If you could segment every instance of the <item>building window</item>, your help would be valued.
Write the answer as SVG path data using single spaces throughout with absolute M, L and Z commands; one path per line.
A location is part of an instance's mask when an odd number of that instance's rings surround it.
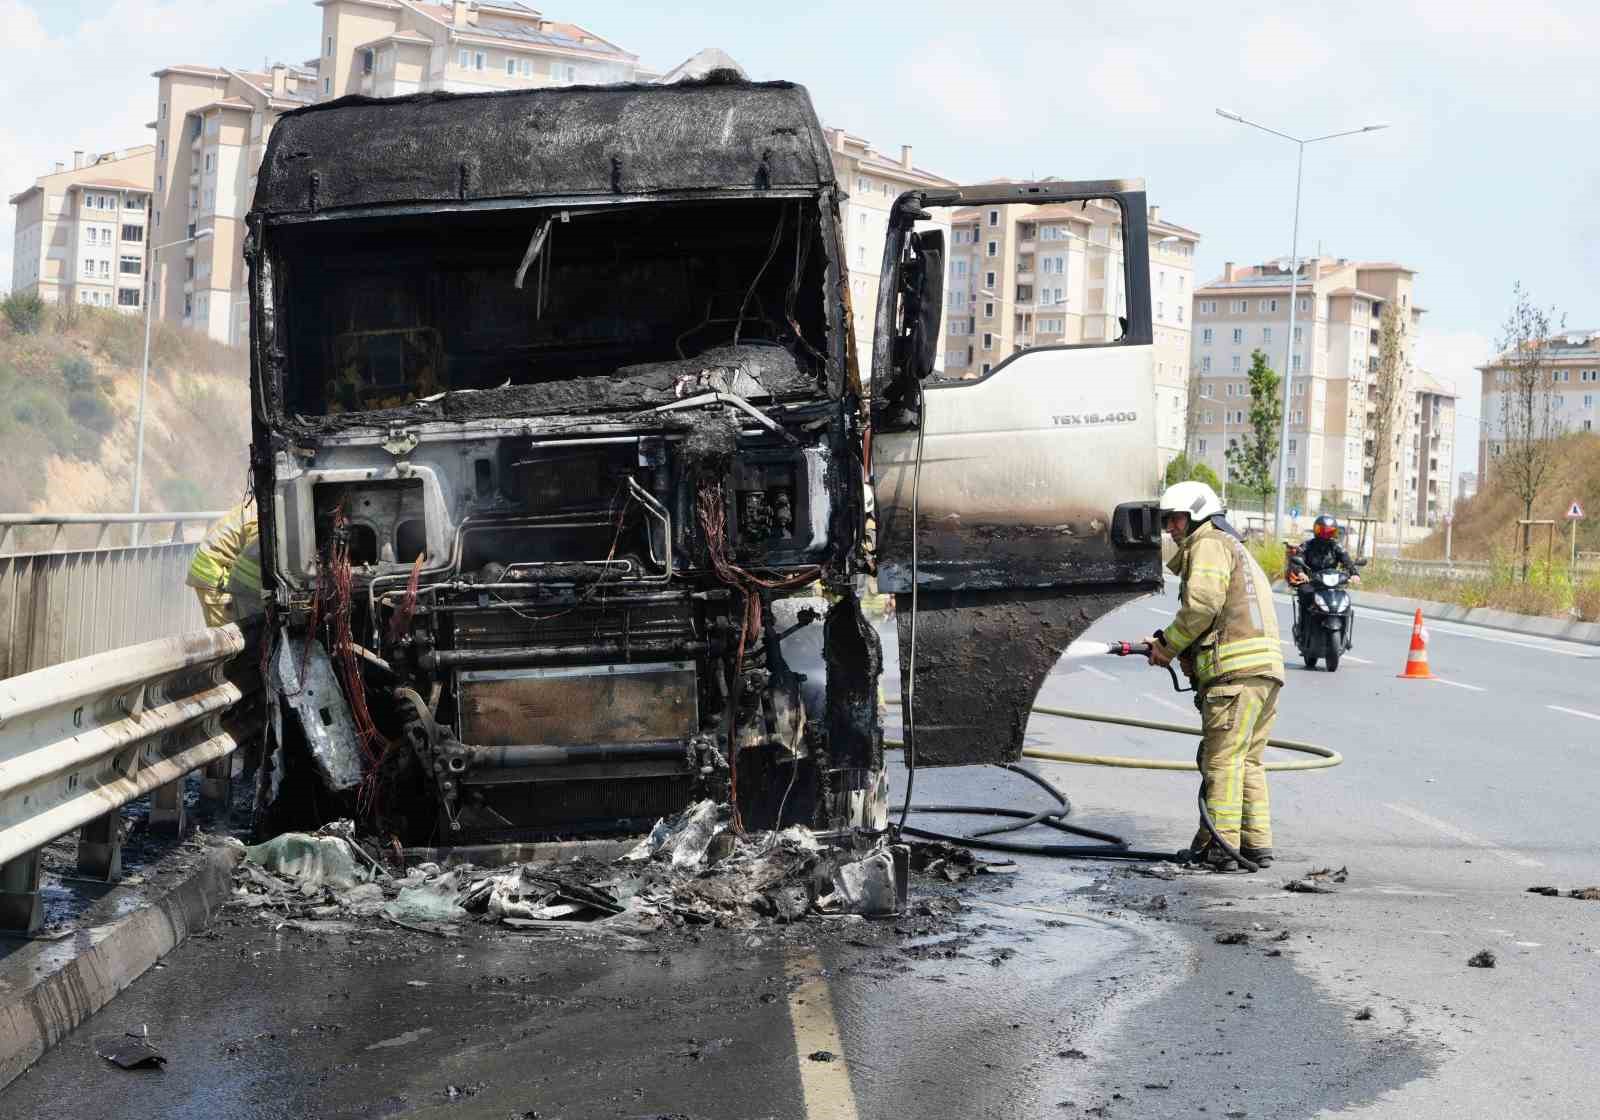
M 982 336 L 982 349 L 989 352 L 993 347 L 993 337 L 992 333 L 986 332 Z
M 1297 479 L 1297 467 L 1290 465 L 1292 466 L 1287 467 L 1287 481 L 1294 483 Z
M 1298 450 L 1298 440 L 1292 438 L 1287 441 L 1287 450 L 1289 454 L 1295 454 Z
M 988 226 L 992 228 L 997 227 L 999 223 L 999 210 L 993 209 L 988 212 Z
M 136 288 L 123 288 L 118 290 L 118 305 L 126 307 L 136 307 L 140 306 L 140 291 Z
M 1303 327 L 1296 326 L 1293 332 L 1293 342 L 1297 345 L 1302 342 L 1303 332 Z
M 212 172 L 215 168 L 215 154 L 207 152 L 204 157 L 204 171 L 208 173 Z
M 1212 361 L 1211 356 L 1207 355 L 1202 358 L 1202 373 L 1211 373 Z
M 985 272 L 985 287 L 991 289 L 993 288 L 996 282 L 996 273 L 992 272 Z
M 1232 340 L 1233 344 L 1238 345 L 1243 343 L 1243 338 L 1244 332 L 1242 328 L 1235 328 L 1232 332 Z
M 326 96 L 331 94 L 331 77 L 323 77 L 323 92 Z
M 998 256 L 998 243 L 992 240 L 987 242 L 986 249 L 986 256 L 992 258 Z
M 1183 323 L 1185 319 L 1185 310 L 1182 304 L 1179 304 L 1176 308 L 1176 318 L 1178 323 Z
M 485 71 L 487 64 L 487 57 L 485 52 L 474 52 L 473 61 L 473 68 L 478 71 Z
M 102 278 L 110 278 L 110 263 L 109 259 L 101 259 L 99 262 L 99 273 Z
M 1231 302 L 1231 310 L 1235 313 L 1242 314 L 1248 312 L 1248 301 L 1243 299 L 1239 299 Z
M 1301 355 L 1295 353 L 1292 357 L 1292 370 L 1295 372 L 1300 372 L 1302 363 Z
M 1213 330 L 1210 328 L 1205 328 L 1202 332 L 1202 343 L 1205 345 L 1209 345 L 1213 343 Z
M 1293 390 L 1293 395 L 1297 397 L 1303 397 L 1305 394 L 1305 382 L 1302 380 L 1294 383 Z
M 1262 344 L 1269 344 L 1272 342 L 1273 332 L 1271 327 L 1264 327 L 1262 330 Z
M 164 193 L 164 174 L 158 174 L 156 177 L 156 193 L 159 194 Z
M 1552 373 L 1552 381 L 1557 382 L 1566 382 L 1570 381 L 1570 370 L 1557 370 Z
M 120 264 L 119 269 L 122 274 L 131 275 L 138 275 L 141 273 L 142 263 L 140 257 L 124 255 L 120 257 Z
M 523 59 L 520 64 L 521 76 L 525 78 L 532 78 L 534 71 L 532 59 Z
M 362 72 L 366 75 L 370 75 L 374 72 L 375 66 L 375 52 L 371 49 L 365 49 L 362 53 Z
M 122 240 L 130 242 L 142 242 L 144 239 L 144 230 L 142 226 L 134 225 L 123 225 L 121 232 Z
M 334 51 L 334 41 L 333 36 L 330 35 L 325 38 L 325 55 L 332 58 Z
M 1303 425 L 1305 420 L 1305 414 L 1303 410 L 1295 410 L 1293 413 L 1293 423 L 1299 425 Z
M 1232 383 L 1228 383 L 1225 387 L 1225 395 L 1229 398 L 1235 397 L 1235 385 Z
M 458 65 L 463 69 L 470 69 L 471 65 L 471 51 L 464 48 L 459 50 L 458 55 Z
M 1239 355 L 1234 355 L 1232 358 L 1232 372 L 1238 372 L 1241 370 L 1241 359 Z
M 1197 448 L 1198 446 L 1198 452 L 1203 455 L 1207 453 L 1208 447 L 1207 439 L 1198 439 Z
M 508 56 L 505 61 L 505 71 L 508 76 L 516 76 L 517 72 L 517 59 Z
M 983 305 L 983 317 L 986 319 L 992 319 L 994 316 L 994 308 L 995 306 L 993 302 L 985 302 Z
M 1310 299 L 1307 297 L 1299 297 L 1298 302 L 1298 311 L 1304 313 L 1310 311 Z

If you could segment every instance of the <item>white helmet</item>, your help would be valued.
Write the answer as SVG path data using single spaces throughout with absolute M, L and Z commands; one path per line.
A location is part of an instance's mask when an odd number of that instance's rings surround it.
M 1179 482 L 1167 488 L 1159 498 L 1159 509 L 1162 516 L 1172 512 L 1184 512 L 1190 515 L 1191 524 L 1197 524 L 1225 511 L 1211 486 L 1199 481 L 1188 480 Z

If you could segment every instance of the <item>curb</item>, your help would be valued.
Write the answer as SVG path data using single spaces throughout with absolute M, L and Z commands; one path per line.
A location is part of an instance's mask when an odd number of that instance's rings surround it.
M 238 845 L 220 845 L 208 849 L 187 878 L 136 910 L 105 924 L 80 929 L 69 941 L 33 942 L 0 963 L 0 1089 L 14 1080 L 44 1054 L 191 935 L 208 927 L 217 908 L 232 894 L 232 871 L 243 852 Z
M 1468 608 L 1453 604 L 1394 596 L 1362 590 L 1358 592 L 1355 601 L 1356 607 L 1412 616 L 1419 608 L 1426 619 L 1455 622 L 1487 629 L 1589 645 L 1600 645 L 1600 623 L 1575 622 L 1551 617 L 1529 616 L 1487 608 Z M 1287 596 L 1287 591 L 1282 582 L 1274 583 L 1274 591 Z

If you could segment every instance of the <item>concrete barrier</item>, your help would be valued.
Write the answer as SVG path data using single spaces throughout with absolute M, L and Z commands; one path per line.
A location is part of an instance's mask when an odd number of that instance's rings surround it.
M 192 934 L 208 927 L 216 911 L 232 894 L 232 872 L 243 851 L 239 844 L 222 844 L 208 849 L 183 878 L 160 895 L 102 924 L 84 927 L 66 941 L 35 941 L 0 961 L 0 1088 L 6 1085 Z M 116 914 L 134 888 L 121 887 L 97 904 L 96 910 Z

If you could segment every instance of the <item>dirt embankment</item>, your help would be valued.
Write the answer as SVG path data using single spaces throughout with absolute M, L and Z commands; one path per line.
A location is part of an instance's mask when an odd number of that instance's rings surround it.
M 121 512 L 131 507 L 144 324 L 141 318 L 91 308 L 50 309 L 32 331 L 22 331 L 0 319 L 0 442 L 7 450 L 0 471 L 0 512 Z M 220 345 L 196 333 L 161 325 L 153 332 L 147 398 L 141 507 L 150 511 L 220 509 L 237 502 L 245 491 L 249 420 L 248 358 L 244 350 Z

